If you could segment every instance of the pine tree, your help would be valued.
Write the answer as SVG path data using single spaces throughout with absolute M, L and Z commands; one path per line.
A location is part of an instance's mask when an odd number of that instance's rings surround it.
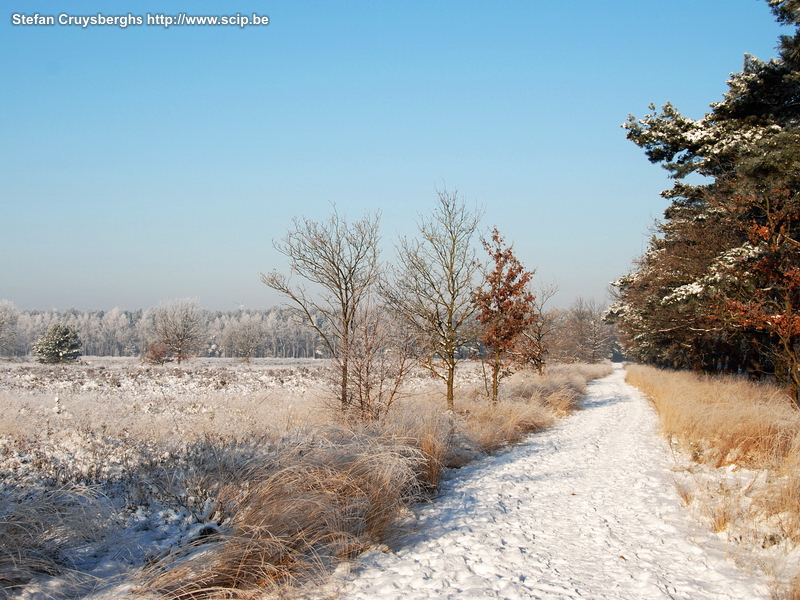
M 792 386 L 795 398 L 800 399 L 800 317 L 800 208 L 800 4 L 795 0 L 767 0 L 779 21 L 797 27 L 794 36 L 781 36 L 778 58 L 765 62 L 746 55 L 743 71 L 732 75 L 722 101 L 711 105 L 711 111 L 698 121 L 683 116 L 669 103 L 638 121 L 632 115 L 624 126 L 628 138 L 643 148 L 650 161 L 661 164 L 677 182 L 662 194 L 673 201 L 646 255 L 639 262 L 636 270 L 616 283 L 619 293 L 612 311 L 627 343 L 627 350 L 632 356 L 677 367 L 738 371 L 746 369 L 755 375 L 769 373 Z M 707 181 L 699 185 L 686 183 L 688 175 L 706 175 Z
M 51 363 L 74 362 L 81 356 L 81 343 L 75 331 L 72 327 L 61 324 L 53 324 L 33 345 L 33 349 L 38 361 L 44 363 Z

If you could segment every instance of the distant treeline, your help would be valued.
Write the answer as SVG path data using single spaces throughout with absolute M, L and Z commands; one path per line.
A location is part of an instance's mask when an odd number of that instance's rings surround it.
M 107 311 L 99 310 L 80 311 L 73 308 L 63 310 L 23 310 L 14 308 L 9 302 L 0 306 L 0 320 L 14 321 L 10 328 L 13 332 L 4 343 L 0 343 L 0 354 L 11 356 L 25 356 L 30 354 L 34 342 L 56 323 L 68 325 L 76 331 L 81 341 L 83 354 L 93 356 L 138 356 L 144 353 L 148 345 L 148 313 L 155 309 L 130 311 L 118 308 Z M 205 350 L 200 355 L 214 357 L 236 356 L 235 337 L 243 327 L 259 330 L 259 342 L 255 347 L 253 357 L 308 358 L 325 356 L 315 331 L 296 322 L 280 306 L 263 309 L 242 309 L 226 312 L 205 310 L 206 332 Z
M 131 311 L 122 309 L 81 311 L 74 308 L 63 310 L 20 310 L 8 301 L 0 301 L 0 356 L 19 357 L 32 355 L 32 345 L 54 324 L 67 325 L 77 333 L 83 355 L 94 356 L 136 357 L 145 355 L 159 337 L 154 331 L 153 321 L 156 314 L 168 307 L 184 306 L 192 309 L 192 318 L 201 333 L 196 355 L 209 357 L 286 358 L 329 358 L 329 353 L 319 338 L 319 333 L 281 306 L 259 309 L 241 309 L 225 312 L 202 309 L 196 302 L 187 299 L 166 305 Z M 596 362 L 610 358 L 621 359 L 613 327 L 604 322 L 606 306 L 578 297 L 569 308 L 542 313 L 542 333 L 548 360 L 555 362 Z M 478 343 L 460 349 L 462 357 L 482 354 L 483 350 Z M 326 331 L 324 317 L 314 314 L 317 323 Z

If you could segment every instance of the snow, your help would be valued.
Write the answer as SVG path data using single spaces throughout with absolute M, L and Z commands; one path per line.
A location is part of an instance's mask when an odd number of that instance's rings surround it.
M 768 599 L 766 576 L 746 564 L 736 565 L 740 553 L 722 537 L 693 520 L 674 487 L 676 462 L 667 442 L 657 434 L 657 416 L 648 401 L 624 381 L 624 370 L 616 364 L 614 374 L 590 384 L 583 408 L 546 431 L 531 435 L 525 443 L 461 469 L 449 471 L 436 498 L 415 508 L 408 522 L 410 533 L 386 546 L 375 547 L 351 562 L 340 565 L 329 584 L 304 593 L 310 599 L 337 597 L 343 600 L 536 598 L 543 600 L 576 598 L 634 600 Z M 165 506 L 139 507 L 101 549 L 94 548 L 97 564 L 84 566 L 91 577 L 97 578 L 97 588 L 76 581 L 73 589 L 67 579 L 42 577 L 15 591 L 14 600 L 42 600 L 55 597 L 118 599 L 138 597 L 131 592 L 137 565 L 194 539 L 206 522 L 204 506 Z M 215 389 L 217 377 L 181 377 L 165 368 L 156 382 L 196 395 L 201 387 Z M 258 370 L 224 374 L 228 383 L 214 394 L 236 394 L 250 379 L 279 377 Z M 70 397 L 48 395 L 46 410 L 60 409 L 59 419 L 70 415 Z M 129 395 L 135 389 L 137 401 L 145 399 L 141 384 L 114 371 L 114 379 Z M 40 385 L 27 382 L 24 368 L 13 381 L 37 390 Z M 281 389 L 300 376 L 281 374 Z M 114 395 L 118 384 L 102 387 Z M 108 459 L 105 468 L 115 468 L 115 460 Z M 91 456 L 79 463 L 95 462 Z
M 690 520 L 678 497 L 670 474 L 671 460 L 668 445 L 656 432 L 657 418 L 647 401 L 624 381 L 624 372 L 618 364 L 614 374 L 590 384 L 584 408 L 546 432 L 532 435 L 527 443 L 459 471 L 444 483 L 441 496 L 415 513 L 414 533 L 397 542 L 393 550 L 375 549 L 337 570 L 333 582 L 308 598 L 335 595 L 343 600 L 380 599 L 387 600 L 522 598 L 551 599 L 583 598 L 602 599 L 767 599 L 768 590 L 764 577 L 753 570 L 736 566 L 731 546 Z

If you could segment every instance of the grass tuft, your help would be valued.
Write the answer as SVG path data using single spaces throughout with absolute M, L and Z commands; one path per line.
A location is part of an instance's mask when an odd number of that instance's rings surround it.
M 226 481 L 214 496 L 216 526 L 208 529 L 213 533 L 161 559 L 145 572 L 142 588 L 168 598 L 195 598 L 215 596 L 222 590 L 236 590 L 237 595 L 255 594 L 260 590 L 314 580 L 337 560 L 353 557 L 371 544 L 383 541 L 408 504 L 417 496 L 416 474 L 421 457 L 410 448 L 387 445 L 383 439 L 368 435 L 335 430 L 315 433 L 303 442 L 274 450 L 275 461 L 253 460 L 227 476 Z
M 59 575 L 77 569 L 89 544 L 104 538 L 111 523 L 109 519 L 110 511 L 93 490 L 79 485 L 25 493 L 19 490 L 6 490 L 0 504 L 0 583 L 4 589 L 10 589 L 21 584 L 39 574 Z

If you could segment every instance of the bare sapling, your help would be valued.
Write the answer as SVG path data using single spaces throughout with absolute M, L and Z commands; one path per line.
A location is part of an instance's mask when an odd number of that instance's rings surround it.
M 370 301 L 360 308 L 352 340 L 349 347 L 350 355 L 348 363 L 351 370 L 348 380 L 351 387 L 350 395 L 357 410 L 360 419 L 364 421 L 374 421 L 383 417 L 403 392 L 403 384 L 418 364 L 415 354 L 417 339 L 415 332 L 384 307 Z
M 421 343 L 420 356 L 422 365 L 445 383 L 447 408 L 454 411 L 455 370 L 464 347 L 474 342 L 477 336 L 474 317 L 476 308 L 472 301 L 474 280 L 480 271 L 473 240 L 482 212 L 469 210 L 456 191 L 450 192 L 437 189 L 438 203 L 431 216 L 421 218 L 418 224 L 419 239 L 402 238 L 398 245 L 398 264 L 392 271 L 392 282 L 383 288 L 383 294 L 397 315 L 408 323 L 417 333 Z
M 274 243 L 275 248 L 289 258 L 290 272 L 321 288 L 321 292 L 314 296 L 301 284 L 292 284 L 290 278 L 274 270 L 270 273 L 261 275 L 262 283 L 290 298 L 289 309 L 301 323 L 315 330 L 335 362 L 338 375 L 338 397 L 342 411 L 347 412 L 352 401 L 350 384 L 352 345 L 358 322 L 359 311 L 377 282 L 380 273 L 379 254 L 379 215 L 366 213 L 361 220 L 351 223 L 335 211 L 325 222 L 294 218 L 294 225 L 281 242 Z

